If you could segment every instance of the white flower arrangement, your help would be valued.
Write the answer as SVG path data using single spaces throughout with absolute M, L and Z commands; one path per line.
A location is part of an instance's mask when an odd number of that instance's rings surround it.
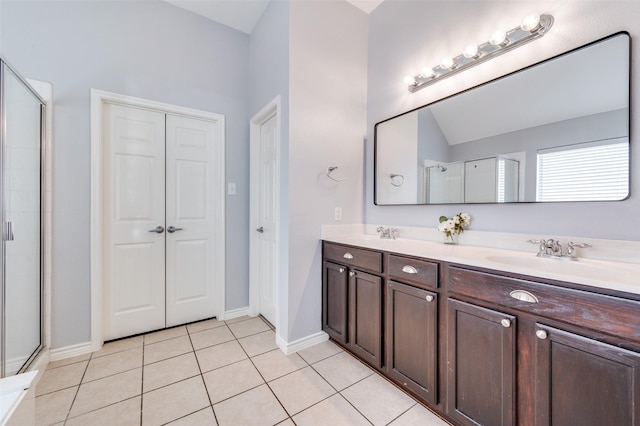
M 466 213 L 459 213 L 451 218 L 442 215 L 439 219 L 438 231 L 443 232 L 447 238 L 453 239 L 453 236 L 463 233 L 465 228 L 469 228 L 471 217 Z

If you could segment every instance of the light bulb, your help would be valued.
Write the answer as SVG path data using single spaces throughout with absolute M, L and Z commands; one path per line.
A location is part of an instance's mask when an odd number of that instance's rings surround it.
M 527 16 L 523 19 L 523 20 L 520 26 L 520 28 L 524 31 L 528 31 L 530 32 L 534 30 L 539 27 L 540 21 L 540 15 L 536 14 L 532 14 Z
M 463 56 L 467 58 L 473 58 L 478 56 L 478 46 L 475 44 L 469 44 L 471 45 L 466 46 L 463 52 Z
M 497 46 L 503 44 L 506 40 L 506 31 L 501 29 L 494 32 L 491 36 L 489 40 L 489 42 L 493 45 Z
M 416 83 L 415 78 L 410 76 L 406 76 L 404 79 L 404 82 L 408 85 L 414 85 Z
M 455 63 L 452 57 L 444 57 L 441 61 L 440 66 L 445 69 L 451 69 L 455 67 Z
M 435 73 L 433 69 L 428 67 L 424 67 L 426 68 L 423 68 L 421 73 L 423 77 L 428 78 L 434 77 L 435 75 Z

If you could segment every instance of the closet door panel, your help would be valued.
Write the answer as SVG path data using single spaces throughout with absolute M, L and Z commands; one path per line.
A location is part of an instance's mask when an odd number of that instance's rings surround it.
M 165 327 L 165 232 L 149 232 L 160 225 L 164 231 L 165 221 L 165 131 L 164 114 L 136 108 L 107 104 L 105 108 L 104 127 L 104 169 L 105 175 L 104 208 L 105 227 L 104 232 L 104 339 L 109 340 Z
M 222 206 L 216 205 L 216 200 L 220 199 L 224 182 L 214 168 L 217 149 L 222 142 L 218 137 L 218 123 L 210 121 L 171 115 L 167 115 L 166 121 L 167 135 L 166 145 L 167 159 L 166 199 L 167 248 L 166 261 L 167 327 L 216 316 L 218 304 L 215 299 L 215 258 L 224 254 L 215 252 L 215 229 Z

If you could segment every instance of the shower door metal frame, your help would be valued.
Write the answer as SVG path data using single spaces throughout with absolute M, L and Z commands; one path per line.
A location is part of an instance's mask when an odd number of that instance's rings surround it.
M 16 374 L 24 372 L 45 347 L 44 318 L 44 296 L 44 250 L 45 204 L 46 200 L 45 195 L 45 151 L 44 147 L 46 116 L 46 103 L 42 98 L 29 84 L 4 58 L 0 57 L 0 204 L 0 220 L 1 226 L 0 247 L 0 378 L 6 377 L 5 364 L 6 347 L 5 343 L 6 329 L 6 312 L 5 308 L 6 296 L 6 267 L 5 244 L 7 236 L 7 227 L 5 207 L 6 203 L 6 191 L 5 187 L 6 177 L 5 165 L 6 153 L 6 132 L 5 69 L 9 69 L 18 80 L 40 103 L 40 138 L 39 142 L 40 156 L 40 215 L 39 232 L 40 236 L 39 259 L 39 285 L 40 307 L 39 330 L 40 340 L 39 344 Z

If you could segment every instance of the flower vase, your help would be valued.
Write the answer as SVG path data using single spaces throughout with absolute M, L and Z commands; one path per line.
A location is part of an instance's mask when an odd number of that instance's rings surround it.
M 450 235 L 444 234 L 444 243 L 447 244 L 451 244 L 453 245 L 458 244 L 459 238 L 459 234 L 451 232 L 453 233 L 448 234 Z

